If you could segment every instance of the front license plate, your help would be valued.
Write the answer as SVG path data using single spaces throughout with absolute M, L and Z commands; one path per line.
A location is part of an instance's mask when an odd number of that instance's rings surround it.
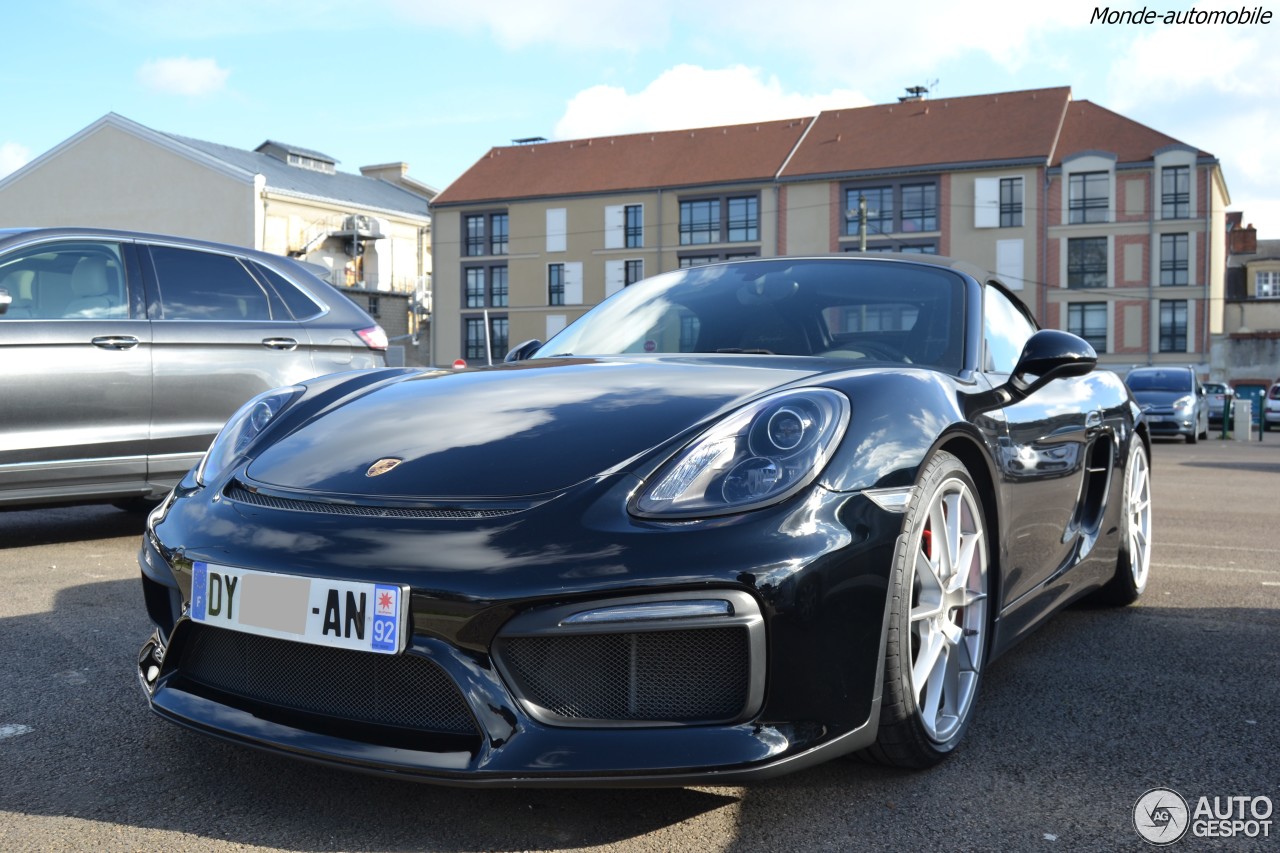
M 1154 423 L 1160 423 L 1170 419 L 1165 416 L 1157 415 L 1148 415 L 1147 420 Z
M 194 621 L 243 632 L 325 646 L 393 655 L 404 650 L 409 598 L 407 588 L 399 585 L 331 580 L 256 571 L 197 561 L 194 565 L 190 616 Z

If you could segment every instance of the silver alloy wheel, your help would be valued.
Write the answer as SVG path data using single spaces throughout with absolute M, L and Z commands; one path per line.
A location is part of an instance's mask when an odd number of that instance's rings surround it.
M 1124 504 L 1126 527 L 1127 546 L 1134 588 L 1137 593 L 1144 591 L 1147 582 L 1150 564 L 1151 533 L 1152 517 L 1149 470 L 1146 455 L 1139 438 L 1135 436 L 1126 477 L 1126 486 Z
M 918 542 L 913 543 L 915 553 L 910 616 L 910 683 L 922 726 L 932 741 L 943 744 L 955 735 L 965 720 L 975 696 L 984 649 L 988 559 L 981 514 L 971 489 L 955 477 L 945 480 L 933 496 Z

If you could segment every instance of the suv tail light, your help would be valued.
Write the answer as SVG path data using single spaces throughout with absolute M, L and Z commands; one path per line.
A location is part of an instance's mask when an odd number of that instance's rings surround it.
M 356 330 L 356 333 L 360 338 L 370 349 L 382 351 L 388 349 L 388 338 L 384 329 L 379 325 L 376 325 L 363 329 Z

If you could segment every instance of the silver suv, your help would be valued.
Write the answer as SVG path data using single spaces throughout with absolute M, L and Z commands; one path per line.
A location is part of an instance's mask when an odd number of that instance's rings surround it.
M 244 402 L 263 391 L 326 373 L 385 366 L 386 335 L 374 320 L 346 297 L 287 258 L 237 247 L 163 236 L 93 229 L 48 228 L 0 231 L 0 506 L 106 501 L 137 509 L 163 496 L 201 456 L 226 419 Z
M 1152 436 L 1183 435 L 1187 443 L 1195 444 L 1198 439 L 1208 437 L 1209 411 L 1205 388 L 1200 382 L 1193 368 L 1177 366 L 1137 367 L 1127 374 L 1125 381 L 1143 412 Z

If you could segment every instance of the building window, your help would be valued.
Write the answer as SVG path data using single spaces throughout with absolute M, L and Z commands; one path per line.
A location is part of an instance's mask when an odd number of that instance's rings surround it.
M 494 362 L 502 360 L 506 356 L 509 346 L 509 322 L 507 316 L 489 318 L 489 337 L 486 341 L 485 328 L 485 319 L 481 317 L 464 317 L 464 348 L 463 357 L 469 362 L 487 362 L 490 357 Z
M 638 248 L 643 247 L 643 205 L 626 205 L 624 212 L 625 223 L 624 228 L 625 248 Z
M 1190 218 L 1190 168 L 1186 166 L 1163 167 L 1161 172 L 1162 190 L 1162 219 L 1181 219 Z
M 1067 286 L 1073 289 L 1107 287 L 1107 237 L 1092 237 L 1090 238 L 1075 238 L 1067 240 Z
M 999 186 L 1000 199 L 999 204 L 999 227 L 1020 227 L 1023 223 L 1023 179 L 1019 177 L 1000 179 Z
M 898 251 L 909 254 L 937 254 L 937 249 L 936 245 L 930 244 L 921 244 L 919 245 L 903 245 L 898 248 Z
M 845 234 L 855 236 L 859 234 L 860 212 L 860 199 L 865 198 L 867 207 L 867 234 L 886 234 L 894 232 L 894 224 L 893 187 L 866 187 L 846 190 L 846 227 Z
M 490 222 L 490 254 L 500 255 L 508 253 L 508 240 L 509 218 L 505 212 L 491 215 Z
M 1255 274 L 1255 298 L 1264 299 L 1280 298 L 1280 271 L 1260 271 Z
M 509 302 L 508 268 L 504 266 L 490 267 L 490 304 L 494 307 L 507 307 Z
M 643 259 L 637 259 L 635 260 L 627 260 L 624 264 L 624 286 L 632 284 L 640 280 L 644 277 L 644 263 Z
M 1087 341 L 1097 353 L 1106 353 L 1107 337 L 1107 305 L 1104 301 L 1094 303 L 1073 303 L 1068 305 L 1068 319 L 1067 330 Z
M 683 256 L 679 258 L 679 268 L 687 268 L 705 265 L 715 263 L 721 259 L 716 255 L 700 255 L 698 256 Z
M 694 245 L 720 242 L 720 199 L 708 199 L 693 201 L 681 201 L 680 206 L 680 245 Z
M 1108 221 L 1109 174 L 1105 172 L 1072 173 L 1069 177 L 1069 224 L 1087 223 L 1100 223 Z
M 1163 234 L 1160 239 L 1161 254 L 1160 269 L 1160 286 L 1188 285 L 1188 234 Z
M 508 306 L 508 271 L 505 265 L 488 267 L 474 266 L 464 267 L 464 304 L 466 308 L 503 307 Z
M 906 185 L 902 186 L 902 219 L 901 230 L 905 232 L 937 231 L 937 188 L 935 184 Z
M 727 242 L 753 242 L 759 240 L 759 231 L 758 198 L 754 196 L 729 198 L 727 201 L 728 216 Z
M 548 265 L 548 305 L 565 305 L 565 291 L 564 264 L 558 263 Z
M 469 361 L 485 359 L 487 354 L 483 317 L 464 318 L 464 358 Z
M 485 226 L 485 215 L 469 215 L 464 217 L 464 231 L 465 235 L 464 252 L 465 256 L 477 256 L 484 255 L 486 251 Z
M 491 354 L 494 361 L 499 361 L 506 357 L 509 347 L 509 322 L 507 317 L 491 317 L 490 322 L 490 344 Z
M 1159 352 L 1187 352 L 1187 300 L 1160 300 L 1160 331 Z
M 467 267 L 465 271 L 465 304 L 467 308 L 480 308 L 485 307 L 485 288 L 486 282 L 485 269 L 481 267 Z

